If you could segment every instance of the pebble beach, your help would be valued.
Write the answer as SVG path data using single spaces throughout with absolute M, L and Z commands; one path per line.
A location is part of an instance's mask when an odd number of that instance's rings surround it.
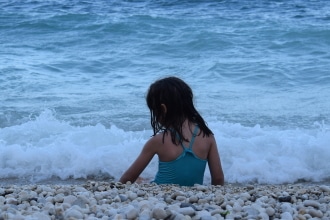
M 232 219 L 297 219 L 301 220 L 310 219 L 330 219 L 330 186 L 326 184 L 293 184 L 271 185 L 236 185 L 228 184 L 224 186 L 196 185 L 192 187 L 182 187 L 175 185 L 161 185 L 142 183 L 124 184 L 116 182 L 87 181 L 80 184 L 42 184 L 8 185 L 0 186 L 0 220 L 13 219 L 17 220 L 24 219 L 130 219 L 172 219 L 177 220 L 184 219 L 188 220 L 193 219 L 209 220 Z

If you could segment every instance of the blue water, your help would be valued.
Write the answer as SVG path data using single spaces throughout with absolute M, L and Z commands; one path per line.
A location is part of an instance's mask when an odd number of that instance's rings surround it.
M 330 179 L 330 57 L 330 1 L 323 0 L 213 1 L 108 1 L 75 0 L 69 1 L 14 0 L 0 2 L 0 179 L 14 178 L 35 181 L 57 177 L 62 179 L 75 178 L 90 178 L 94 176 L 113 177 L 117 180 L 138 154 L 146 140 L 152 135 L 149 112 L 145 102 L 145 95 L 150 83 L 161 77 L 173 75 L 180 77 L 192 86 L 195 96 L 195 104 L 215 134 L 227 183 L 257 182 L 262 183 L 281 183 L 305 181 L 317 182 Z M 152 180 L 157 170 L 156 156 L 141 176 Z M 209 183 L 210 176 L 207 169 L 204 183 Z

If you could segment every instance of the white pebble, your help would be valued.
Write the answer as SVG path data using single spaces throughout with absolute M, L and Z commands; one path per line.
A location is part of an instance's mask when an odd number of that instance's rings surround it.
M 293 210 L 290 203 L 286 203 L 286 202 L 282 204 L 281 207 L 283 213 L 286 212 L 290 213 L 292 215 L 293 214 Z
M 132 200 L 131 201 L 137 198 L 139 196 L 137 194 L 133 192 L 129 192 L 128 195 L 128 199 Z
M 73 204 L 74 201 L 77 200 L 77 197 L 73 195 L 67 195 L 69 196 L 65 196 L 63 199 L 63 203 Z
M 249 200 L 251 197 L 251 195 L 249 193 L 245 192 L 241 194 L 240 193 L 240 198 L 241 198 L 245 201 Z
M 181 208 L 177 211 L 180 211 L 178 212 L 184 215 L 194 216 L 193 215 L 195 214 L 195 210 L 191 207 L 183 207 L 185 208 Z
M 281 214 L 281 219 L 284 220 L 293 220 L 293 219 L 292 215 L 288 212 L 285 212 Z
M 185 201 L 186 199 L 186 197 L 184 196 L 177 196 L 176 199 L 178 201 Z
M 137 195 L 137 196 L 141 197 L 145 195 L 147 193 L 143 190 L 138 190 Z
M 309 209 L 311 210 L 308 210 L 308 214 L 312 216 L 312 217 L 321 218 L 323 217 L 323 215 L 322 211 L 313 209 Z
M 62 203 L 64 199 L 64 195 L 62 194 L 57 194 L 54 198 L 54 202 L 57 202 Z
M 267 207 L 266 210 L 267 215 L 271 217 L 272 216 L 275 214 L 275 210 L 271 207 Z
M 198 197 L 193 195 L 194 196 L 189 197 L 189 202 L 192 203 L 197 203 L 199 198 Z
M 267 213 L 261 212 L 263 213 L 260 213 L 258 217 L 260 217 L 257 219 L 265 220 L 269 220 L 269 215 Z
M 17 205 L 18 204 L 18 200 L 15 198 L 10 198 L 10 197 L 6 199 L 6 204 Z
M 46 213 L 41 213 L 37 212 L 33 214 L 28 218 L 24 218 L 27 219 L 38 219 L 47 220 L 51 220 L 50 216 L 45 214 Z
M 320 188 L 323 192 L 330 192 L 330 187 L 325 185 L 321 185 Z
M 65 213 L 65 218 L 68 219 L 70 218 L 83 219 L 83 213 L 82 213 L 76 209 L 75 208 L 72 208 L 68 209 Z
M 197 220 L 199 218 L 204 218 L 211 217 L 211 216 L 210 212 L 206 211 L 207 210 L 204 210 L 196 212 L 196 216 Z
M 196 190 L 200 191 L 205 192 L 208 190 L 208 187 L 204 185 L 196 185 Z
M 241 205 L 237 202 L 235 202 L 233 206 L 233 212 L 241 212 L 242 210 L 242 209 Z
M 127 219 L 135 219 L 137 218 L 139 213 L 137 209 L 134 207 L 130 205 L 130 207 L 129 205 L 126 209 L 125 215 L 126 214 Z
M 121 200 L 119 196 L 118 195 L 112 200 L 115 202 L 121 202 Z
M 317 201 L 311 200 L 305 200 L 303 204 L 307 207 L 310 206 L 318 209 L 320 205 Z
M 156 207 L 152 209 L 152 217 L 158 219 L 165 219 L 167 216 L 167 214 L 165 210 L 161 208 Z

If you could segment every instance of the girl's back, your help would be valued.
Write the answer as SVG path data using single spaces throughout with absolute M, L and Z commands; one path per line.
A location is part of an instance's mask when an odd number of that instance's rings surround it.
M 204 174 L 205 168 L 208 161 L 208 155 L 214 142 L 213 135 L 208 137 L 202 134 L 198 126 L 186 121 L 183 125 L 182 132 L 184 139 L 181 144 L 178 139 L 178 144 L 173 143 L 169 130 L 165 134 L 159 134 L 154 137 L 154 147 L 156 147 L 156 153 L 159 157 L 158 171 L 154 181 L 159 184 L 167 184 L 172 183 L 182 185 L 191 186 L 195 184 L 203 184 Z
M 176 159 L 181 155 L 184 150 L 183 147 L 188 148 L 194 136 L 193 132 L 195 128 L 196 124 L 190 124 L 186 122 L 183 127 L 183 135 L 188 141 L 183 140 L 182 145 L 184 146 L 174 144 L 171 139 L 171 136 L 169 132 L 165 132 L 164 143 L 163 140 L 163 135 L 161 132 L 152 138 L 157 149 L 157 153 L 160 161 L 165 162 L 172 161 Z M 197 134 L 194 139 L 192 144 L 191 149 L 195 156 L 203 160 L 207 160 L 209 151 L 211 146 L 214 142 L 214 136 L 212 135 L 207 137 L 200 133 L 200 129 L 198 127 Z

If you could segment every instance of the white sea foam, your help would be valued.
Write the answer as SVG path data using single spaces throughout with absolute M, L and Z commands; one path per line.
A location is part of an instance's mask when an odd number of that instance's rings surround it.
M 152 130 L 136 131 L 125 131 L 114 126 L 107 128 L 100 124 L 93 126 L 72 126 L 68 122 L 57 120 L 51 111 L 45 111 L 39 117 L 26 123 L 0 129 L 0 178 L 22 178 L 32 181 L 44 180 L 53 177 L 66 178 L 107 177 L 112 176 L 117 180 L 138 155 L 143 145 L 152 134 Z M 226 181 L 233 183 L 257 182 L 262 183 L 278 183 L 295 182 L 301 180 L 314 181 L 321 181 L 330 177 L 329 163 L 330 153 L 330 131 L 326 125 L 322 125 L 318 128 L 306 130 L 299 129 L 291 130 L 283 130 L 272 127 L 245 127 L 241 125 L 219 121 L 213 121 L 208 124 L 215 133 L 225 175 Z M 143 173 L 142 177 L 152 180 L 157 170 L 157 158 L 155 157 Z M 209 183 L 210 175 L 206 169 L 205 184 Z

